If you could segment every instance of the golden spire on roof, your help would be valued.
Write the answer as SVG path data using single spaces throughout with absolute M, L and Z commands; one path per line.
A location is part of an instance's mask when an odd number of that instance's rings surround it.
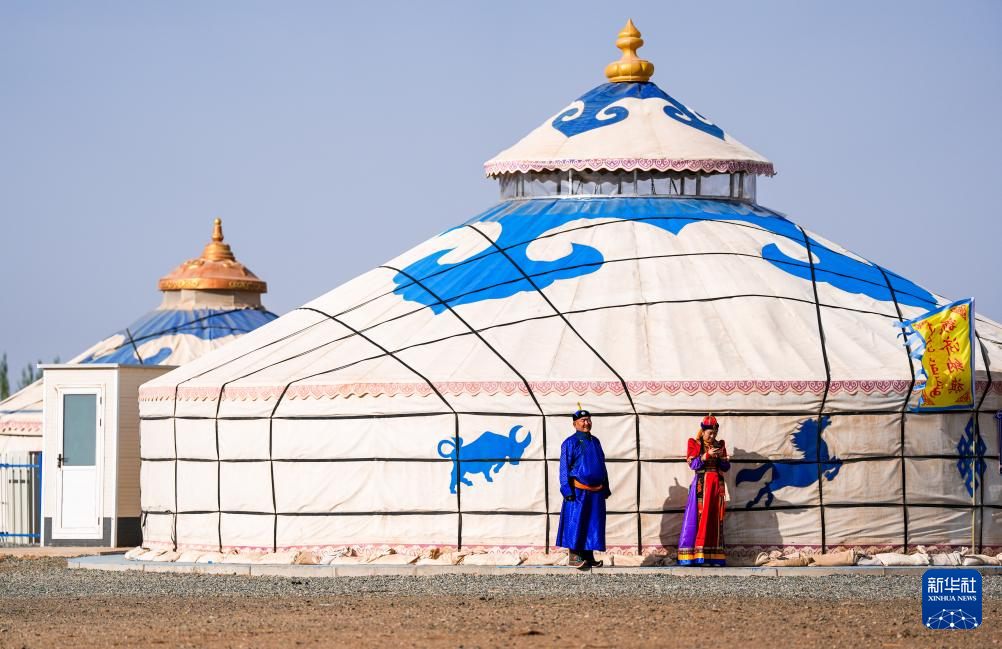
M 623 51 L 620 60 L 610 63 L 605 69 L 605 73 L 610 82 L 648 82 L 654 72 L 654 66 L 651 62 L 641 59 L 637 55 L 636 50 L 643 46 L 644 42 L 639 31 L 630 19 L 619 35 L 615 45 Z
M 229 245 L 223 242 L 221 219 L 215 218 L 212 241 L 206 245 L 200 257 L 188 260 L 160 280 L 158 286 L 161 291 L 198 290 L 218 290 L 263 293 L 267 290 L 266 284 L 236 259 Z
M 214 228 L 211 243 L 207 244 L 203 251 L 202 258 L 211 261 L 234 260 L 235 258 L 228 244 L 223 243 L 223 235 L 220 217 L 214 220 Z

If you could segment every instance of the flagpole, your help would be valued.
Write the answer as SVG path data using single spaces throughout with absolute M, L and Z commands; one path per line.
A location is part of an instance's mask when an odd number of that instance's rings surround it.
M 971 553 L 975 555 L 975 528 L 977 509 L 978 476 L 977 471 L 978 466 L 977 462 L 981 437 L 978 419 L 978 403 L 976 391 L 976 357 L 975 348 L 976 331 L 974 319 L 975 299 L 971 296 L 969 309 L 970 351 L 970 373 L 971 383 L 970 388 L 971 402 L 972 440 L 971 456 L 972 516 Z M 985 358 L 986 370 L 989 359 Z
M 978 512 L 978 459 L 981 437 L 981 428 L 978 421 L 978 377 L 977 366 L 975 361 L 974 342 L 977 336 L 977 331 L 974 326 L 974 297 L 971 297 L 971 304 L 967 312 L 971 319 L 967 321 L 970 329 L 971 353 L 971 425 L 971 431 L 974 435 L 971 441 L 971 555 L 977 552 L 974 548 L 974 526 Z M 988 370 L 988 359 L 985 358 L 985 370 Z M 990 382 L 992 375 L 988 375 Z M 983 519 L 980 524 L 985 524 Z
M 973 424 L 972 431 L 972 439 L 971 462 L 971 490 L 972 502 L 971 535 L 971 553 L 976 555 L 975 543 L 976 535 L 975 530 L 977 506 L 976 496 L 977 492 L 976 454 L 977 450 L 977 441 L 979 437 L 978 425 L 975 413 L 972 413 L 971 420 Z

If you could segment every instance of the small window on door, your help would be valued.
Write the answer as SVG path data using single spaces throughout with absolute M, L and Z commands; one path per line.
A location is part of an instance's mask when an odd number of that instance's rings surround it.
M 97 394 L 64 394 L 63 399 L 63 466 L 96 466 L 97 417 Z

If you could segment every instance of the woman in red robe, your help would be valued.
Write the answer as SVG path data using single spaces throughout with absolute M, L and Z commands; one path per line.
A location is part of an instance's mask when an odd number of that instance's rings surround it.
M 723 537 L 723 523 L 725 507 L 725 486 L 722 474 L 730 468 L 725 442 L 716 438 L 719 428 L 716 418 L 709 414 L 703 421 L 696 438 L 687 440 L 686 462 L 695 473 L 688 496 L 679 543 L 678 565 L 700 565 L 723 566 L 726 562 Z

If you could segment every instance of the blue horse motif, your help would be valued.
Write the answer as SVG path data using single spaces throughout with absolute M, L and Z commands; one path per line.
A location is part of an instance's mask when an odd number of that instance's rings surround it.
M 745 482 L 758 482 L 771 470 L 771 477 L 758 493 L 755 498 L 746 505 L 746 509 L 753 507 L 765 496 L 765 507 L 770 507 L 774 499 L 774 492 L 785 487 L 805 488 L 817 482 L 821 474 L 829 481 L 833 480 L 838 473 L 843 462 L 836 457 L 831 456 L 826 442 L 818 434 L 817 419 L 812 418 L 801 422 L 792 436 L 793 445 L 800 455 L 798 459 L 810 462 L 809 464 L 792 464 L 768 461 L 753 469 L 743 469 L 737 473 L 735 485 Z M 830 417 L 825 415 L 820 418 L 822 432 L 830 423 Z M 815 458 L 820 460 L 822 471 L 820 475 L 814 462 Z M 820 453 L 818 453 L 818 444 L 820 440 Z
M 462 437 L 458 438 L 459 447 L 457 452 L 456 442 L 451 438 L 441 440 L 438 445 L 438 452 L 441 457 L 453 460 L 453 466 L 450 493 L 456 493 L 459 481 L 468 486 L 475 486 L 465 475 L 472 473 L 482 473 L 487 483 L 493 483 L 492 472 L 496 475 L 507 462 L 517 466 L 531 440 L 531 432 L 526 429 L 524 439 L 518 440 L 518 432 L 523 426 L 517 425 L 512 428 L 507 436 L 497 434 L 487 430 L 470 444 L 464 444 Z

